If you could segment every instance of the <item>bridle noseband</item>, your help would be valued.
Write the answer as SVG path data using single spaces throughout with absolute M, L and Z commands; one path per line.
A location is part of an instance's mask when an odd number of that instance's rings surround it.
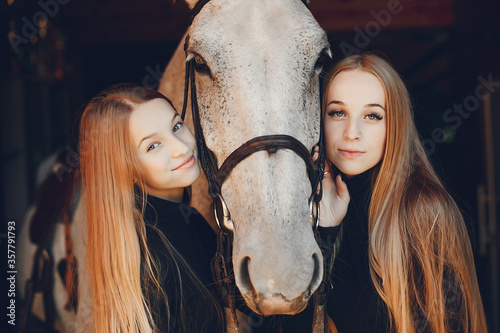
M 298 140 L 288 135 L 267 135 L 253 138 L 243 144 L 229 155 L 218 170 L 217 169 L 215 180 L 218 192 L 216 194 L 222 204 L 223 212 L 223 219 L 221 222 L 217 213 L 217 205 L 214 204 L 216 220 L 220 228 L 223 226 L 231 230 L 233 229 L 229 211 L 220 192 L 220 188 L 235 166 L 254 153 L 260 151 L 267 151 L 269 155 L 276 153 L 278 149 L 286 149 L 291 150 L 297 154 L 304 161 L 307 168 L 307 173 L 313 185 L 317 170 L 317 166 L 311 162 L 311 156 L 309 150 Z M 309 200 L 311 212 L 311 221 L 314 226 L 317 227 L 319 211 L 319 206 L 312 196 Z

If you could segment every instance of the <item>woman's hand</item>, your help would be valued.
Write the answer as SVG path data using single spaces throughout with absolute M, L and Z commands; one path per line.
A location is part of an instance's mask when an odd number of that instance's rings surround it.
M 347 212 L 350 197 L 347 186 L 339 173 L 334 181 L 328 161 L 325 165 L 325 173 L 322 182 L 323 192 L 322 199 L 320 202 L 320 215 L 319 226 L 324 227 L 333 227 L 339 225 L 345 216 Z M 319 153 L 319 147 L 316 145 L 312 158 L 313 162 L 317 160 Z

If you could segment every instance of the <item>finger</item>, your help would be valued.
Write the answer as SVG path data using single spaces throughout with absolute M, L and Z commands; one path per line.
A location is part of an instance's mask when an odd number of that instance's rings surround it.
M 320 154 L 316 151 L 315 151 L 312 156 L 312 161 L 314 162 L 318 159 L 319 155 Z
M 336 177 L 336 181 L 337 189 L 339 197 L 346 201 L 350 201 L 350 197 L 348 189 L 346 184 L 342 179 L 341 175 L 339 175 Z

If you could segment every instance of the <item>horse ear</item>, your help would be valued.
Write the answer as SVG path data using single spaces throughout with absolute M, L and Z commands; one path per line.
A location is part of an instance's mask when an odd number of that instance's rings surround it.
M 185 0 L 185 1 L 188 5 L 191 10 L 194 6 L 195 6 L 198 1 L 201 1 L 199 0 Z M 311 0 L 305 0 L 305 2 L 306 2 L 308 6 L 309 5 Z
M 184 0 L 188 5 L 191 10 L 194 7 L 198 1 L 201 1 L 199 0 Z

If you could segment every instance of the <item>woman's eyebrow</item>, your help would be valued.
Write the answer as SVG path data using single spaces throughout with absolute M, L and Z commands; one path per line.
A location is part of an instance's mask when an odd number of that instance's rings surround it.
M 153 133 L 152 133 L 146 136 L 141 139 L 138 145 L 139 148 L 143 142 L 144 141 L 149 138 L 153 136 L 158 134 L 159 133 L 155 132 Z M 181 117 L 177 114 L 179 113 L 174 113 L 174 114 L 170 122 L 171 124 L 174 121 L 177 116 Z
M 153 133 L 148 135 L 141 139 L 138 145 L 139 148 L 143 142 L 151 137 L 154 137 L 152 136 L 157 135 L 157 132 L 155 132 Z
M 180 115 L 176 112 L 175 112 L 171 120 L 171 124 L 178 116 L 180 119 Z
M 328 105 L 333 104 L 345 105 L 346 104 L 341 101 L 335 100 L 333 100 L 329 102 Z
M 365 105 L 365 108 L 374 107 L 378 107 L 385 111 L 386 111 L 384 107 L 381 105 L 377 103 L 372 103 Z

